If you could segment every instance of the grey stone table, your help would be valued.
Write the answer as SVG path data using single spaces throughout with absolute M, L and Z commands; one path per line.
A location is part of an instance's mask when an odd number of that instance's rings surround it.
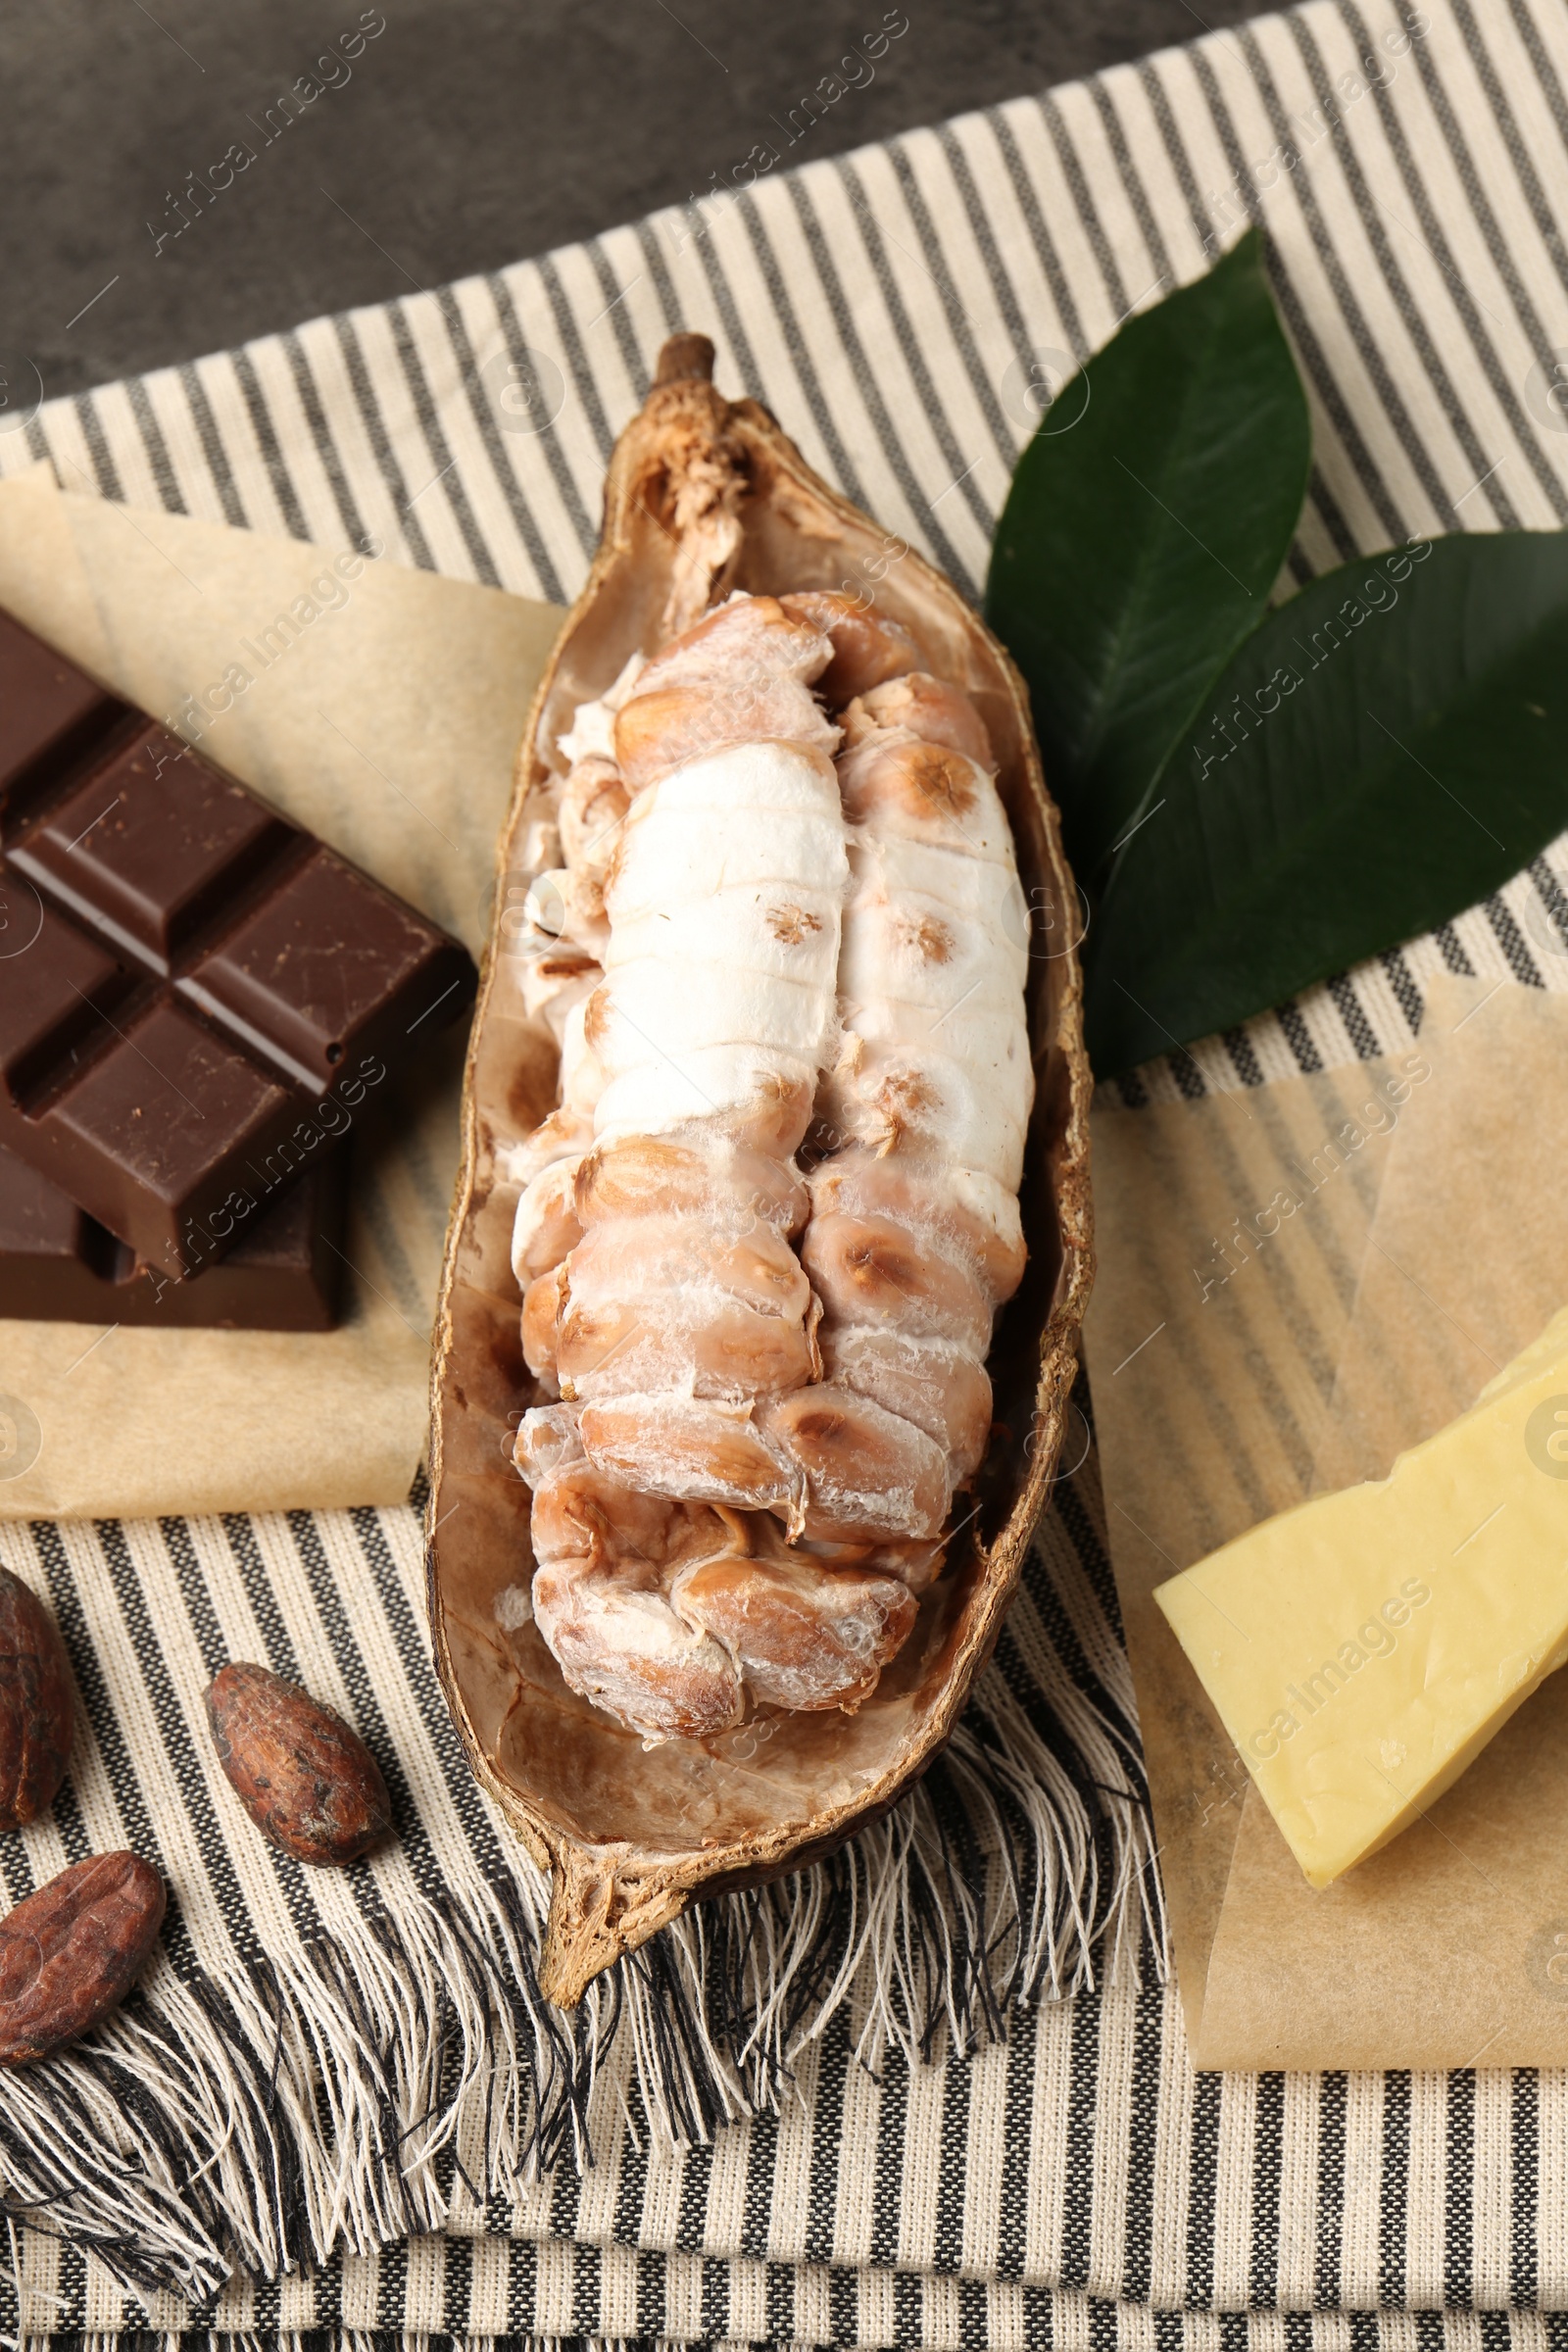
M 501 266 L 740 177 L 760 143 L 797 164 L 1093 71 L 1251 13 L 1248 1 L 1099 0 L 52 0 L 0 13 L 0 87 L 6 94 L 9 200 L 0 210 L 0 398 L 51 396 L 226 346 L 315 316 Z

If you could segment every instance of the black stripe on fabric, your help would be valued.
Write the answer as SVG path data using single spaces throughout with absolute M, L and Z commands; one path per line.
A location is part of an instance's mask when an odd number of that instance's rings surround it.
M 1460 976 L 1476 977 L 1475 965 L 1450 921 L 1436 927 L 1432 934 L 1447 968 Z
M 376 2262 L 376 2323 L 378 2328 L 401 2331 L 406 2325 L 409 2246 L 407 2239 L 399 2239 L 378 2249 L 374 2258 Z
M 1539 2200 L 1541 2181 L 1540 2153 L 1540 2078 L 1534 2068 L 1514 2069 L 1511 2082 L 1510 2146 L 1509 2298 L 1515 2305 L 1535 2307 L 1540 2287 Z
M 363 550 L 368 545 L 369 533 L 323 409 L 319 391 L 299 332 L 291 330 L 281 338 L 281 345 L 315 449 L 331 491 L 343 527 L 352 545 Z
M 958 442 L 924 357 L 884 248 L 882 231 L 853 165 L 841 159 L 832 168 L 847 195 L 919 407 L 950 471 L 950 488 L 958 490 L 982 533 L 989 539 L 996 518 L 972 479 L 977 460 L 971 460 Z M 990 421 L 996 399 L 975 363 L 970 371 L 978 399 Z M 1011 437 L 1003 437 L 1000 444 L 1008 473 L 1014 461 Z M 943 282 L 929 267 L 927 273 L 933 276 L 946 305 Z M 972 339 L 965 337 L 972 355 Z M 939 502 L 948 492 L 937 493 Z
M 1345 972 L 1329 976 L 1326 984 L 1331 998 L 1338 1010 L 1356 1055 L 1362 1062 L 1378 1057 L 1383 1050 L 1351 982 Z
M 864 512 L 870 505 L 829 404 L 826 400 L 760 209 L 749 194 L 738 200 L 741 218 L 752 246 L 754 257 L 787 346 L 795 372 L 828 456 L 836 485 Z
M 510 2244 L 507 2288 L 507 2311 L 509 2329 L 519 2335 L 532 2334 L 537 2313 L 537 2249 L 532 2241 L 514 2239 Z M 642 2295 L 641 2263 L 639 2265 L 638 2289 L 639 2321 L 641 2317 Z
M 779 2123 L 777 2112 L 770 2108 L 754 2116 L 749 2124 L 739 2252 L 750 2259 L 764 2259 L 772 2247 L 772 2203 Z
M 1256 2076 L 1253 2102 L 1253 2145 L 1251 2175 L 1251 2220 L 1249 2299 L 1252 2306 L 1266 2309 L 1279 2301 L 1279 2259 L 1282 2213 L 1285 2076 L 1272 2070 Z
M 1188 2185 L 1186 2215 L 1186 2281 L 1184 2301 L 1189 2308 L 1205 2308 L 1212 2304 L 1215 2284 L 1214 2242 L 1217 2214 L 1217 2186 L 1222 2077 L 1210 2071 L 1195 2074 L 1188 2127 Z
M 140 1576 L 129 1555 L 120 1521 L 98 1522 L 98 1539 L 127 1637 L 170 1770 L 200 1853 L 209 1890 L 236 1954 L 246 1963 L 258 1959 L 265 1950 L 250 1902 L 214 1807 L 207 1771 L 194 1746 L 162 1642 L 154 1630 Z M 160 1521 L 160 1533 L 193 1629 L 207 1600 L 183 1520 Z
M 431 392 L 420 355 L 408 321 L 406 305 L 400 298 L 389 305 L 386 314 L 394 344 L 436 474 L 427 486 L 439 489 L 453 515 L 480 583 L 500 587 L 501 575 L 474 511 Z
M 1187 2315 L 1183 2312 L 1171 2312 L 1156 2309 L 1154 2316 L 1154 2352 L 1187 2352 Z
M 1075 1480 L 1059 1481 L 1054 1491 L 1053 1508 L 1072 1544 L 1073 1550 L 1118 1646 L 1123 1642 L 1119 1598 L 1109 1555 L 1097 1524 L 1084 1503 Z M 1036 1596 L 1044 1621 L 1053 1628 L 1053 1640 L 1070 1660 L 1076 1647 L 1076 1635 L 1037 1549 L 1026 1567 L 1033 1595 L 1037 1576 L 1046 1597 Z M 1053 1609 L 1059 1610 L 1072 1646 L 1068 1648 L 1056 1632 Z M 1098 1685 L 1097 1702 L 1114 1710 L 1115 1703 L 1102 1685 Z M 1093 1673 L 1086 1653 L 1077 1650 L 1085 1676 Z M 1087 1380 L 1081 1376 L 1084 1397 L 1088 1395 Z M 1083 1408 L 1077 1382 L 1073 1393 Z
M 57 486 L 64 486 L 60 466 L 39 416 L 35 415 L 27 419 L 24 429 L 24 437 L 29 454 L 35 463 L 49 463 L 55 474 Z
M 950 2048 L 944 2072 L 931 2268 L 939 2275 L 956 2273 L 963 2267 L 965 2240 L 965 2191 L 974 2066 L 967 2056 L 959 2057 Z
M 618 2137 L 618 2174 L 611 2228 L 613 2239 L 620 2244 L 634 2244 L 642 2233 L 649 2157 L 652 2134 L 641 2090 L 634 2074 L 626 2088 L 627 2128 Z
M 112 1705 L 93 1636 L 81 1605 L 75 1576 L 56 1524 L 34 1520 L 28 1527 L 43 1570 L 51 1607 L 63 1639 L 76 1688 L 80 1694 L 127 1845 L 163 1866 L 162 1851 L 148 1812 L 139 1773 L 131 1762 L 122 1728 Z M 194 1957 L 182 1922 L 174 1922 L 180 1961 L 188 1967 Z M 94 1535 L 107 1523 L 96 1523 Z
M 502 485 L 539 580 L 541 593 L 558 604 L 570 601 L 531 502 L 526 496 L 515 467 L 508 464 Z M 584 553 L 592 556 L 598 533 L 569 466 L 553 418 L 536 437 L 568 521 Z M 510 358 L 514 365 L 524 365 L 527 346 L 515 301 L 506 277 L 498 273 L 487 280 Z
M 681 2151 L 681 2181 L 677 2207 L 674 2237 L 675 2250 L 685 2252 L 702 2252 L 707 2236 L 707 2224 L 715 2143 L 710 2139 L 688 2146 Z
M 583 247 L 607 306 L 601 317 L 609 318 L 635 399 L 640 407 L 646 398 L 652 372 L 632 323 L 631 290 L 639 278 L 647 275 L 646 266 L 624 288 L 617 285 L 611 261 L 601 237 L 593 237 Z
M 1255 1052 L 1244 1029 L 1231 1029 L 1221 1033 L 1221 1039 L 1230 1056 L 1233 1066 L 1245 1087 L 1253 1088 L 1265 1083 L 1264 1073 Z
M 1059 2281 L 1063 2287 L 1086 2288 L 1089 2282 L 1093 2237 L 1095 2131 L 1101 2034 L 1100 2003 L 1081 2000 L 1073 2005 L 1069 2043 L 1069 2075 L 1063 2154 Z
M 1286 2352 L 1314 2352 L 1316 2341 L 1316 2328 L 1313 2313 L 1293 2308 L 1283 2314 Z
M 578 2242 L 572 2247 L 572 2326 L 586 2337 L 602 2332 L 604 2313 L 603 2278 L 603 2255 L 600 2247 L 590 2242 Z
M 1313 2278 L 1313 2303 L 1317 2309 L 1338 2309 L 1344 2302 L 1343 2244 L 1346 2198 L 1346 2123 L 1348 2082 L 1344 2072 L 1325 2072 L 1320 2079 L 1316 2237 Z
M 1495 894 L 1483 903 L 1483 909 L 1512 973 L 1521 984 L 1539 989 L 1544 986 L 1544 976 L 1510 908 L 1500 896 Z
M 1528 870 L 1530 878 L 1541 898 L 1558 940 L 1562 943 L 1560 952 L 1568 953 L 1568 892 L 1544 855 L 1533 860 Z
M 1141 2304 L 1149 2300 L 1152 2277 L 1155 2180 L 1166 2004 L 1161 1990 L 1146 1987 L 1137 1994 L 1134 2014 L 1132 2074 L 1129 2091 L 1130 2118 L 1125 2178 L 1123 2242 L 1119 2293 L 1125 2301 Z
M 1200 194 L 1190 156 L 1155 61 L 1144 60 L 1135 70 L 1189 212 L 1190 221 L 1204 253 L 1209 253 L 1217 232 L 1208 207 Z
M 1309 470 L 1308 494 L 1309 499 L 1341 562 L 1350 562 L 1360 551 L 1340 504 L 1315 460 Z M 1314 570 L 1309 576 L 1317 576 Z
M 1017 436 L 1005 421 L 992 379 L 982 360 L 973 324 L 961 304 L 938 227 L 910 161 L 906 141 L 895 139 L 886 150 L 920 247 L 926 270 L 937 289 L 954 346 L 958 354 L 1004 466 L 1010 472 L 1015 457 Z M 1006 287 L 1005 305 L 999 300 L 1004 318 L 1018 314 L 962 152 L 950 130 L 936 141 L 994 287 Z M 865 203 L 858 174 L 852 162 L 843 159 L 836 169 Z M 869 230 L 880 232 L 874 209 L 866 205 L 861 229 L 870 250 Z M 987 530 L 994 518 L 982 505 L 976 517 Z
M 1075 147 L 1054 98 L 1048 92 L 1037 100 L 1041 116 L 1056 154 L 1074 205 L 1097 262 L 1114 318 L 1124 318 L 1134 299 L 1127 292 Z
M 887 463 L 904 493 L 910 513 L 918 516 L 938 564 L 972 604 L 978 596 L 977 585 L 935 516 L 934 506 L 920 484 L 884 401 L 875 370 L 871 367 L 854 318 L 854 311 L 804 180 L 797 176 L 786 182 L 842 349 L 852 370 L 859 397 Z
M 1021 2278 L 1026 2256 L 1032 2164 L 1032 2126 L 1038 2044 L 1040 2005 L 1036 2003 L 1014 2012 L 1008 2022 L 1003 2134 L 1004 2160 L 1002 2178 L 998 2186 L 997 2276 L 1005 2281 Z
M 729 2264 L 715 2258 L 703 2263 L 703 2330 L 716 2343 L 729 2333 Z M 854 2289 L 854 2272 L 834 2272 L 833 2284 L 846 2276 Z M 851 2308 L 851 2324 L 853 2324 L 859 2298 L 854 2298 Z
M 1397 1002 L 1413 1033 L 1419 1033 L 1424 1015 L 1424 1000 L 1420 989 L 1411 973 L 1402 949 L 1384 952 L 1379 959 Z
M 281 2278 L 263 2278 L 253 2281 L 252 2292 L 253 2299 L 250 2325 L 261 2336 L 275 2335 L 280 2321 L 281 2289 Z
M 1174 268 L 1146 187 L 1136 166 L 1118 111 L 1103 76 L 1096 74 L 1084 84 L 1100 116 L 1107 145 L 1152 260 L 1157 271 L 1157 282 L 1164 285 L 1174 277 Z
M 912 2347 L 924 2345 L 930 2340 L 925 2322 L 925 2298 L 922 2281 L 917 2273 L 900 2272 L 895 2276 L 894 2296 L 896 2340 L 899 2345 Z
M 1444 2300 L 1450 2305 L 1468 2305 L 1473 2293 L 1475 2151 L 1475 2074 L 1473 2069 L 1451 2071 L 1446 2078 L 1447 2094 L 1445 2174 Z
M 438 568 L 420 522 L 409 505 L 409 486 L 392 449 L 381 411 L 369 378 L 358 333 L 351 315 L 337 314 L 331 320 L 359 414 L 408 553 L 417 567 L 433 571 Z
M 851 2054 L 851 2026 L 849 2010 L 841 2009 L 819 2041 L 812 2115 L 810 2162 L 807 2193 L 807 2222 L 803 2259 L 812 2263 L 832 2263 L 836 2252 L 836 2215 L 846 2089 Z
M 275 499 L 289 534 L 297 540 L 309 540 L 310 532 L 298 494 L 279 443 L 271 413 L 249 353 L 242 348 L 231 356 L 234 373 Z
M 194 363 L 185 363 L 177 368 L 177 377 L 226 523 L 235 528 L 249 528 L 249 522 L 207 388 Z
M 124 386 L 160 500 L 167 512 L 186 514 L 189 510 L 177 479 L 163 430 L 150 400 L 144 378 L 138 375 L 125 379 Z
M 1002 108 L 990 108 L 984 118 L 990 127 L 1055 309 L 1075 360 L 1080 366 L 1091 356 L 1078 307 L 1043 212 L 1038 194 L 1027 171 L 1010 123 Z
M 833 2340 L 836 2345 L 852 2346 L 860 2344 L 858 2273 L 847 2266 L 839 2266 L 830 2271 L 828 2278 L 829 2323 L 833 2330 Z
M 90 393 L 82 393 L 73 399 L 72 408 L 78 420 L 100 496 L 123 505 L 125 497 L 122 479 L 96 408 L 95 397 Z
M 1418 2352 L 1447 2352 L 1447 2337 L 1446 2315 L 1441 2310 L 1422 2308 L 1413 2313 Z
M 1208 1089 L 1199 1064 L 1189 1049 L 1182 1048 L 1164 1057 L 1165 1066 L 1178 1091 L 1186 1100 L 1195 1101 L 1206 1098 Z
M 765 2276 L 765 2316 L 769 2340 L 782 2343 L 794 2342 L 796 2329 L 796 2299 L 794 2271 L 785 2264 L 769 2263 Z
M 681 328 L 682 315 L 664 256 L 660 245 L 658 235 L 651 223 L 645 220 L 637 228 L 638 243 L 646 263 L 650 279 L 658 298 L 665 335 L 672 334 Z
M 1370 448 L 1326 359 L 1320 339 L 1290 278 L 1278 265 L 1270 242 L 1271 282 L 1300 362 L 1347 456 L 1390 541 L 1406 539 L 1409 532 Z M 1210 62 L 1200 47 L 1188 54 L 1235 180 L 1243 184 L 1243 199 L 1250 222 L 1266 232 L 1263 205 L 1250 178 L 1245 158 Z M 1301 214 L 1343 317 L 1375 381 L 1382 355 L 1366 353 L 1364 321 L 1359 334 L 1346 308 L 1350 297 L 1308 180 L 1301 172 L 1291 175 Z M 1433 503 L 1443 513 L 1448 512 L 1446 495 L 1434 478 Z M 1281 110 L 1275 95 L 1271 112 L 1277 118 Z
M 1302 1074 L 1316 1074 L 1322 1071 L 1324 1065 L 1296 1000 L 1292 999 L 1275 1008 L 1275 1014 Z
M 1559 519 L 1568 516 L 1568 493 L 1551 466 L 1482 319 L 1483 308 L 1472 294 L 1448 247 L 1441 215 L 1431 203 L 1397 113 L 1382 88 L 1373 84 L 1388 141 L 1437 261 L 1496 401 L 1509 420 L 1515 440 Z M 1418 73 L 1471 210 L 1533 354 L 1546 350 L 1547 335 L 1499 227 L 1436 61 L 1425 42 L 1411 43 Z M 1354 0 L 1340 0 L 1348 22 L 1362 25 Z M 1493 105 L 1493 120 L 1501 128 L 1506 110 Z M 1492 501 L 1505 526 L 1508 520 L 1495 500 Z
M 582 2181 L 576 2166 L 570 2163 L 564 2163 L 558 2166 L 551 2181 L 549 2231 L 551 2236 L 560 2239 L 570 2239 L 575 2235 L 580 2208 Z
M 463 2335 L 472 2327 L 473 2241 L 467 2237 L 449 2234 L 445 2239 L 445 2258 L 442 2293 L 443 2326 L 454 2335 Z
M 1227 2309 L 1217 2315 L 1220 2352 L 1249 2352 L 1250 2332 L 1250 2316 L 1247 2312 Z
M 943 124 L 936 131 L 976 246 L 984 264 L 996 305 L 1007 332 L 1016 359 L 1026 361 L 1033 346 L 1029 325 L 1024 318 L 1019 298 L 1001 252 L 991 215 L 977 187 L 967 153 L 949 124 Z M 1014 461 L 1014 436 L 1009 435 L 1002 453 L 1009 470 Z
M 867 2258 L 871 2265 L 889 2266 L 898 2262 L 907 2126 L 908 2065 L 902 2053 L 889 2049 L 884 2058 L 871 2186 L 872 2220 Z
M 602 461 L 608 466 L 614 438 L 604 411 L 595 374 L 585 357 L 575 316 L 552 257 L 547 255 L 537 263 L 538 273 L 566 355 L 568 367 Z
M 958 2340 L 963 2352 L 988 2352 L 991 2343 L 989 2298 L 986 2281 L 976 2278 L 963 2278 L 958 2281 Z
M 1561 232 L 1507 97 L 1506 86 L 1488 46 L 1469 0 L 1449 0 L 1449 5 L 1495 122 L 1507 147 L 1511 164 L 1540 236 L 1545 258 L 1551 262 L 1564 288 L 1568 291 L 1568 259 Z M 1516 0 L 1512 9 L 1544 93 L 1553 106 L 1560 132 L 1568 143 L 1568 110 L 1563 109 L 1561 89 L 1541 46 L 1539 31 Z
M 1351 140 L 1337 138 L 1336 154 L 1358 218 L 1399 319 L 1477 482 L 1486 475 L 1485 491 L 1502 527 L 1517 527 L 1518 515 L 1453 382 L 1423 311 L 1412 293 Z M 1301 208 L 1341 310 L 1386 414 L 1435 508 L 1452 530 L 1464 527 L 1454 497 L 1446 488 L 1395 382 L 1394 372 L 1355 297 L 1309 182 L 1299 186 Z M 1384 103 L 1379 112 L 1386 142 L 1429 236 L 1438 234 L 1422 186 L 1409 162 L 1393 109 Z M 1329 72 L 1314 36 L 1298 15 L 1284 19 L 1308 73 L 1318 106 L 1332 105 Z M 1479 326 L 1470 298 L 1456 287 L 1450 267 L 1439 263 L 1489 379 L 1495 369 L 1495 357 Z M 1241 32 L 1278 137 L 1289 134 L 1283 107 L 1254 37 Z M 1352 0 L 1340 0 L 1348 24 L 1354 16 Z
M 1568 151 L 1568 99 L 1533 14 L 1530 0 L 1508 0 L 1511 17 L 1522 43 L 1526 49 L 1564 146 Z M 1568 274 L 1561 252 L 1561 232 L 1554 226 L 1547 236 L 1547 242 L 1553 249 L 1559 271 L 1568 285 Z
M 1356 2307 L 1348 2314 L 1350 2352 L 1379 2352 L 1381 2341 L 1381 2315 L 1374 2311 Z
M 1402 2307 L 1406 2295 L 1411 2120 L 1411 2076 L 1405 2069 L 1384 2074 L 1381 2135 L 1381 2168 L 1378 2224 L 1378 2294 L 1381 2305 Z

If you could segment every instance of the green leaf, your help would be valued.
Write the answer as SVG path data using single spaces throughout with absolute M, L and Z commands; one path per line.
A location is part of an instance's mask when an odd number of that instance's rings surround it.
M 1062 812 L 1068 856 L 1089 885 L 1139 811 L 1236 644 L 1263 615 L 1299 514 L 1311 450 L 1307 405 L 1266 283 L 1257 231 L 1250 231 L 1205 276 L 1131 321 L 1061 390 L 1021 457 L 993 549 L 986 613 L 1028 681 L 1048 784 Z
M 1152 809 L 1121 853 L 1088 937 L 1088 1022 L 1092 1061 L 1102 1077 L 1248 1018 L 1311 983 L 1448 919 L 1509 879 L 1568 823 L 1568 533 L 1453 536 L 1362 560 L 1318 578 L 1267 618 L 1237 655 L 1170 766 Z

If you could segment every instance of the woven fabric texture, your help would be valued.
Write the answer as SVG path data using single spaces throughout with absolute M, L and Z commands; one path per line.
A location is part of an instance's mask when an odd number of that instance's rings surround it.
M 336 545 L 377 535 L 397 561 L 564 602 L 589 564 L 605 461 L 672 328 L 711 333 L 721 387 L 764 400 L 826 476 L 978 595 L 994 518 L 1030 424 L 1028 368 L 1087 356 L 1127 315 L 1200 272 L 1250 218 L 1266 230 L 1275 289 L 1311 396 L 1316 464 L 1291 568 L 1298 578 L 1410 535 L 1568 520 L 1568 418 L 1550 397 L 1568 291 L 1568 21 L 1556 0 L 1322 1 L 1053 93 L 794 172 L 789 151 L 750 185 L 488 277 L 408 297 L 45 408 L 0 443 L 0 473 L 50 459 L 64 487 Z M 731 2123 L 682 2153 L 655 2143 L 626 2036 L 612 2044 L 583 2106 L 596 2162 L 560 2121 L 555 2170 L 506 2202 L 476 2200 L 456 2142 L 410 2154 L 410 2187 L 343 2228 L 324 2269 L 263 2216 L 248 2251 L 259 2279 L 220 2284 L 234 2254 L 192 2183 L 126 2140 L 124 2195 L 169 2248 L 164 2292 L 130 2285 L 125 2245 L 106 2230 L 91 2252 L 24 2228 L 0 2251 L 0 2328 L 26 2332 L 357 2329 L 368 2343 L 534 2335 L 856 2345 L 1555 2343 L 1568 2298 L 1568 2073 L 1193 2078 L 1174 2002 L 1146 1957 L 1145 1979 L 1017 2010 L 1006 2038 L 912 2067 L 896 2047 L 862 2065 L 847 2012 L 803 2050 L 780 2111 Z M 415 1509 L 266 1519 L 5 1530 L 0 1556 L 47 1593 L 67 1635 L 91 1725 L 54 1816 L 0 1850 L 10 1898 L 90 1849 L 131 1843 L 163 1864 L 176 1893 L 165 1949 L 121 2049 L 200 1972 L 268 1999 L 268 1970 L 318 1979 L 334 1935 L 395 1933 L 441 1960 L 456 1916 L 516 1934 L 524 1869 L 464 1765 L 429 1667 Z M 199 1711 L 202 1686 L 226 1655 L 263 1657 L 344 1708 L 396 1765 L 401 1845 L 339 1882 L 229 1838 Z M 1528 986 L 1568 986 L 1568 859 L 1562 846 L 1457 922 L 1133 1083 L 1146 1099 L 1348 1062 L 1410 1041 L 1428 974 L 1444 966 Z M 1111 1801 L 1137 1809 L 1136 1752 L 1111 1771 L 1131 1706 L 1090 1457 L 1062 1486 L 987 1688 L 992 1701 L 1071 1728 L 1063 1771 L 1106 1741 Z M 18 2078 L 0 2084 L 0 2161 L 11 2180 L 31 2134 L 135 2124 L 135 2067 L 78 2078 L 80 2116 L 45 2118 Z M 383 2128 L 371 2082 L 356 2130 Z

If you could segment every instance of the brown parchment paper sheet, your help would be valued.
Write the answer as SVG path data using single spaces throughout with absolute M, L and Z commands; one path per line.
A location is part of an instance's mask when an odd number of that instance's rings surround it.
M 1096 1116 L 1096 1184 L 1102 1266 L 1087 1336 L 1114 1562 L 1144 1724 L 1182 1995 L 1196 2064 L 1246 2069 L 1559 2064 L 1568 2061 L 1568 1679 L 1552 1678 L 1424 1821 L 1327 1891 L 1307 1886 L 1150 1594 L 1164 1576 L 1304 1494 L 1385 1472 L 1396 1453 L 1458 1413 L 1568 1298 L 1568 1263 L 1555 1205 L 1568 1139 L 1568 999 L 1444 978 L 1434 983 L 1413 1054 L 1165 1110 Z
M 213 759 L 478 950 L 487 931 L 496 841 L 527 707 L 563 615 L 554 607 L 395 566 L 362 551 L 324 549 L 60 492 L 46 466 L 0 485 L 0 604 L 154 715 L 171 718 Z M 402 1501 L 418 1465 L 426 1431 L 428 1338 L 457 1152 L 462 1042 L 448 1033 L 383 1102 L 368 1096 L 354 1135 L 343 1323 L 326 1335 L 134 1331 L 0 1319 L 0 1393 L 26 1408 L 0 1472 L 0 1519 L 346 1506 Z

